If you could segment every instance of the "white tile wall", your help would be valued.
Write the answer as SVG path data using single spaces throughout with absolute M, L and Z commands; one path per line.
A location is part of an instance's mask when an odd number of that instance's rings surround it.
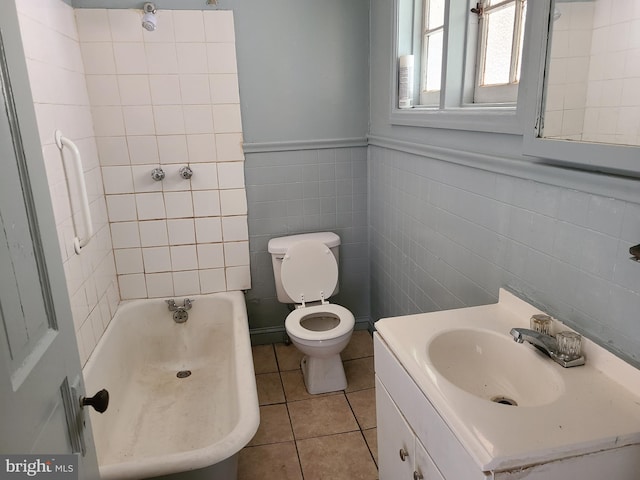
M 91 114 L 90 99 L 96 110 L 96 129 L 111 133 L 120 132 L 123 126 L 121 112 L 115 109 L 118 88 L 114 80 L 115 62 L 108 32 L 98 27 L 107 25 L 106 11 L 88 10 L 82 32 L 86 38 L 92 38 L 92 43 L 80 47 L 73 9 L 61 0 L 16 0 L 19 20 L 46 168 L 77 340 L 82 364 L 86 361 L 111 319 L 120 300 L 107 213 L 120 221 L 131 220 L 132 196 L 113 196 L 105 203 L 103 176 L 98 160 L 98 148 L 107 154 L 105 165 L 128 165 L 125 144 L 117 137 L 107 137 L 97 146 Z M 72 240 L 75 235 L 74 220 L 79 214 L 78 194 L 73 186 L 68 188 L 65 173 L 65 162 L 54 142 L 54 129 L 59 129 L 76 143 L 82 155 L 95 234 L 79 256 L 73 251 Z M 121 177 L 114 171 L 106 170 L 109 190 L 119 191 L 132 186 L 130 168 Z M 117 261 L 125 268 L 136 268 L 135 253 L 123 250 Z
M 640 9 L 628 8 L 610 0 L 558 3 L 556 7 L 562 15 L 554 24 L 548 92 L 547 113 L 545 117 L 545 136 L 588 141 L 640 145 L 640 17 Z
M 246 196 L 244 188 L 244 164 L 233 16 L 231 11 L 158 11 L 158 30 L 149 33 L 141 28 L 138 10 L 77 9 L 76 14 L 82 55 L 87 63 L 88 89 L 92 104 L 116 264 L 122 299 L 197 294 L 250 287 Z M 152 181 L 151 170 L 161 165 L 167 175 L 162 182 Z M 190 165 L 194 173 L 190 181 L 182 179 L 177 173 L 183 165 Z

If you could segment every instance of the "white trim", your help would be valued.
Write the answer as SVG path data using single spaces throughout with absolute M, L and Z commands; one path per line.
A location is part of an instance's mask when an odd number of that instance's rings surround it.
M 486 107 L 474 105 L 469 107 L 451 108 L 443 111 L 436 107 L 431 108 L 393 109 L 390 115 L 390 124 L 395 125 L 400 125 L 473 131 L 513 134 L 522 134 L 522 128 L 517 109 L 513 105 L 502 107 Z

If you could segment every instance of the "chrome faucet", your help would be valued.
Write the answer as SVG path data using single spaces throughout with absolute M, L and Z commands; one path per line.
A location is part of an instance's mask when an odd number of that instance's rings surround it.
M 191 309 L 192 305 L 195 300 L 186 298 L 183 302 L 183 306 L 179 306 L 176 304 L 174 299 L 165 300 L 168 305 L 169 312 L 173 312 L 173 320 L 177 323 L 185 323 L 188 319 L 188 315 L 187 311 Z
M 580 355 L 569 355 L 559 350 L 557 340 L 553 336 L 525 328 L 512 328 L 510 333 L 516 343 L 522 343 L 526 341 L 534 346 L 540 351 L 561 365 L 565 368 L 584 365 L 585 361 L 584 356 Z

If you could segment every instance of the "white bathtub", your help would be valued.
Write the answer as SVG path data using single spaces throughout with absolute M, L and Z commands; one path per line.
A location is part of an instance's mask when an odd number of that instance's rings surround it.
M 163 299 L 139 300 L 122 303 L 107 330 L 83 370 L 87 393 L 106 388 L 110 394 L 109 409 L 102 415 L 89 408 L 102 479 L 137 479 L 177 474 L 167 478 L 186 479 L 235 479 L 237 475 L 237 454 L 253 437 L 259 425 L 259 412 L 245 303 L 241 291 L 190 297 L 196 300 L 185 324 L 175 323 Z M 186 370 L 193 372 L 186 378 L 177 378 L 177 372 Z

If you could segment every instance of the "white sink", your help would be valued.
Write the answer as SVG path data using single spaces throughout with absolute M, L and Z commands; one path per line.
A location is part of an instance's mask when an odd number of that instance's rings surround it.
M 376 322 L 376 329 L 381 338 L 458 439 L 483 471 L 511 468 L 518 465 L 542 463 L 557 459 L 640 443 L 640 371 L 584 337 L 583 348 L 586 365 L 565 369 L 527 343 L 517 344 L 508 332 L 514 327 L 528 328 L 531 315 L 543 312 L 501 289 L 499 303 L 490 305 L 383 319 Z M 552 333 L 569 329 L 554 320 Z
M 564 382 L 553 364 L 543 357 L 513 341 L 511 336 L 489 330 L 464 328 L 443 332 L 433 337 L 427 347 L 428 359 L 439 374 L 457 387 L 482 399 L 503 405 L 514 406 L 538 406 L 555 401 L 564 390 Z

